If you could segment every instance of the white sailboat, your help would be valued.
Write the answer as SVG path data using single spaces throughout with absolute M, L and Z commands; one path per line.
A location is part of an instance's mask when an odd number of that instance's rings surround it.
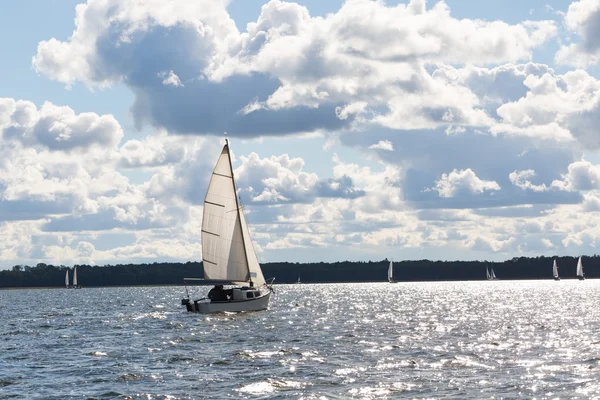
M 77 267 L 74 267 L 73 276 L 73 288 L 78 289 L 82 287 L 78 285 L 77 272 Z
M 205 284 L 214 284 L 207 297 L 192 301 L 188 298 L 182 300 L 188 311 L 201 313 L 255 311 L 267 309 L 272 291 L 272 287 L 266 283 L 253 246 L 243 210 L 238 201 L 236 185 L 232 167 L 228 139 L 224 146 L 213 171 L 205 198 L 201 232 L 204 278 L 185 278 L 186 281 L 201 281 Z
M 393 277 L 393 260 L 390 260 L 390 263 L 388 269 L 388 282 L 391 283 L 397 283 L 397 282 Z
M 554 280 L 560 280 L 559 274 L 558 271 L 558 267 L 557 262 L 555 259 L 553 262 L 553 276 Z
M 585 280 L 585 276 L 583 270 L 582 262 L 582 258 L 580 256 L 578 260 L 576 274 L 579 280 Z
M 296 284 L 301 284 L 300 274 L 299 273 L 298 278 Z
M 493 267 L 489 268 L 486 265 L 486 276 L 487 280 L 496 280 L 497 278 L 494 271 Z
M 65 284 L 66 288 L 70 288 L 69 275 L 69 271 L 67 268 L 65 276 Z

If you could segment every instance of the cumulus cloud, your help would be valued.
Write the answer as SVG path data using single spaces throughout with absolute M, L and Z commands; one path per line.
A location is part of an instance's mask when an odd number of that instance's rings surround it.
M 452 124 L 490 125 L 493 121 L 478 106 L 478 100 L 468 89 L 431 77 L 426 64 L 501 63 L 529 59 L 534 49 L 556 34 L 554 21 L 525 21 L 519 24 L 453 18 L 442 0 L 429 9 L 419 0 L 392 6 L 365 0 L 349 0 L 336 12 L 323 17 L 311 17 L 307 9 L 297 4 L 273 0 L 263 6 L 256 22 L 249 23 L 245 32 L 240 32 L 228 14 L 225 1 L 202 1 L 191 4 L 183 0 L 161 4 L 137 0 L 117 1 L 90 0 L 76 7 L 75 29 L 68 41 L 60 41 L 53 38 L 39 43 L 32 65 L 39 73 L 69 85 L 80 82 L 92 87 L 125 82 L 136 95 L 132 110 L 138 126 L 148 123 L 180 133 L 229 133 L 250 136 L 306 132 L 320 130 L 337 131 L 368 120 L 387 126 L 421 128 Z
M 327 249 L 344 245 L 349 255 L 356 246 L 363 252 L 397 249 L 399 245 L 416 258 L 428 247 L 459 258 L 479 257 L 482 251 L 504 255 L 595 244 L 594 217 L 582 222 L 577 213 L 597 211 L 598 167 L 582 159 L 582 152 L 598 149 L 599 82 L 582 69 L 558 73 L 547 65 L 530 62 L 534 50 L 557 34 L 554 21 L 505 22 L 454 18 L 443 0 L 428 7 L 423 0 L 394 5 L 364 0 L 350 0 L 334 13 L 315 18 L 300 4 L 273 0 L 263 6 L 257 19 L 240 32 L 228 14 L 226 1 L 187 1 L 91 0 L 76 7 L 75 31 L 67 40 L 50 39 L 40 42 L 32 63 L 37 73 L 69 85 L 83 84 L 93 88 L 125 84 L 136 96 L 131 109 L 137 128 L 152 125 L 160 131 L 144 138 L 125 140 L 120 125 L 110 116 L 74 112 L 68 107 L 0 99 L 0 184 L 0 259 L 102 260 L 198 257 L 202 199 L 220 146 L 214 141 L 172 134 L 229 134 L 250 137 L 316 132 L 324 136 L 324 150 L 339 144 L 353 147 L 382 163 L 369 167 L 334 157 L 331 174 L 311 173 L 300 156 L 244 154 L 234 160 L 240 190 L 258 248 L 274 257 L 289 248 Z M 597 63 L 596 2 L 581 0 L 572 4 L 565 22 L 583 40 L 561 48 L 557 60 Z M 106 245 L 108 235 L 129 235 L 114 245 Z
M 364 191 L 355 188 L 352 178 L 346 175 L 329 178 L 319 179 L 315 173 L 308 173 L 304 171 L 305 161 L 301 158 L 290 158 L 287 154 L 261 159 L 258 154 L 251 152 L 250 156 L 240 156 L 241 166 L 234 170 L 239 184 L 242 188 L 242 193 L 249 197 L 253 203 L 302 203 L 311 202 L 318 197 L 343 198 L 355 198 L 365 195 Z
M 392 142 L 388 140 L 382 140 L 377 143 L 370 146 L 369 145 L 369 149 L 376 149 L 381 150 L 392 151 L 394 150 Z
M 564 64 L 578 66 L 585 66 L 591 64 L 597 64 L 600 60 L 600 2 L 597 0 L 581 0 L 571 3 L 564 18 L 564 22 L 569 30 L 576 33 L 580 36 L 581 40 L 575 43 L 561 46 L 556 55 L 556 61 Z
M 162 84 L 164 85 L 171 86 L 180 87 L 184 86 L 181 81 L 179 77 L 171 70 L 169 71 L 163 71 L 158 74 L 159 77 L 162 78 Z
M 563 180 L 557 180 L 553 181 L 552 186 L 565 190 L 582 191 L 586 191 L 600 189 L 600 166 L 596 165 L 584 160 L 574 162 L 568 166 L 568 172 L 562 176 Z
M 548 187 L 544 184 L 535 185 L 530 180 L 536 176 L 535 170 L 528 169 L 530 170 L 518 171 L 514 171 L 509 174 L 509 178 L 511 183 L 516 186 L 524 190 L 532 190 L 538 192 L 542 192 L 548 190 Z
M 23 145 L 52 150 L 68 151 L 87 148 L 95 145 L 106 148 L 115 147 L 124 135 L 120 125 L 112 115 L 104 115 L 100 116 L 94 113 L 86 113 L 76 114 L 73 109 L 65 106 L 60 107 L 46 101 L 39 110 L 32 102 L 8 98 L 0 98 L 0 140 L 21 142 Z
M 441 197 L 453 197 L 461 193 L 481 194 L 485 191 L 495 191 L 500 190 L 500 186 L 494 181 L 480 180 L 472 169 L 456 170 L 456 169 L 448 174 L 442 174 L 441 178 L 436 182 L 436 186 L 432 189 L 438 192 Z

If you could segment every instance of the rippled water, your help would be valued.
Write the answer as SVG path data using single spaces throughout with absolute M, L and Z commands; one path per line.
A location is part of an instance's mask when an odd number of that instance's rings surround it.
M 600 396 L 600 312 L 597 302 L 600 289 L 600 281 L 441 282 L 437 283 L 278 285 L 268 312 L 207 316 L 188 313 L 178 305 L 183 293 L 181 287 L 10 290 L 0 291 L 0 398 L 80 399 L 85 398 L 199 399 L 250 398 L 464 398 L 591 398 Z

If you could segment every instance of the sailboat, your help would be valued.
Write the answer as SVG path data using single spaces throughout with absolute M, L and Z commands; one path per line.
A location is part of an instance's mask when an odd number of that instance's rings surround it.
M 251 240 L 250 233 L 243 211 L 237 196 L 237 190 L 230 155 L 229 141 L 225 139 L 225 144 L 211 176 L 205 199 L 201 229 L 202 251 L 204 278 L 184 278 L 184 281 L 200 281 L 200 284 L 215 284 L 206 297 L 192 301 L 189 296 L 181 300 L 189 312 L 205 313 L 255 311 L 267 309 L 272 291 L 272 282 L 266 283 Z
M 489 268 L 489 270 L 487 266 L 486 267 L 486 276 L 487 280 L 496 280 L 497 278 L 493 269 L 493 267 Z
M 298 278 L 296 284 L 301 284 L 300 274 L 299 273 Z
M 578 260 L 576 274 L 579 280 L 585 280 L 585 276 L 583 271 L 582 260 L 580 256 Z
M 73 284 L 72 288 L 76 289 L 80 289 L 81 287 L 82 286 L 78 285 L 77 274 L 77 267 L 74 267 L 73 276 Z
M 390 260 L 390 263 L 388 269 L 388 282 L 391 283 L 397 283 L 397 282 L 393 277 L 393 260 Z
M 555 259 L 553 262 L 553 277 L 556 281 L 560 280 L 559 274 L 558 271 L 557 261 Z
M 67 268 L 65 278 L 65 285 L 67 289 L 70 288 L 69 277 L 69 271 Z

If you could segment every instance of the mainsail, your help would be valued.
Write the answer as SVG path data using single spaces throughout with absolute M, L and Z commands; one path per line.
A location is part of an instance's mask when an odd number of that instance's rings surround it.
M 581 257 L 579 257 L 577 265 L 577 269 L 576 274 L 578 277 L 582 277 L 584 276 L 583 271 L 582 261 Z
M 388 270 L 388 280 L 389 282 L 393 281 L 393 262 L 391 259 L 390 262 Z
M 558 273 L 558 268 L 556 260 L 554 260 L 553 265 L 553 277 L 556 278 L 559 276 Z
M 238 202 L 229 149 L 228 141 L 224 146 L 211 177 L 204 204 L 201 239 L 202 237 L 202 254 L 204 273 L 204 279 L 215 280 L 223 280 L 239 284 L 251 282 L 256 286 L 262 286 L 265 282 L 255 251 L 252 245 L 248 226 L 245 219 L 243 211 Z
M 73 285 L 74 287 L 78 286 L 77 277 L 77 271 L 76 267 L 74 267 L 73 278 Z M 85 279 L 85 276 L 84 277 Z
M 69 285 L 69 272 L 67 268 L 65 278 L 65 285 L 68 289 Z

